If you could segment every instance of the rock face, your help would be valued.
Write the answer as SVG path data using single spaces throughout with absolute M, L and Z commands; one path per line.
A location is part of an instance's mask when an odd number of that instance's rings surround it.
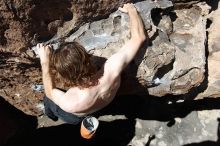
M 220 17 L 220 11 L 218 8 L 216 11 L 212 12 L 209 16 L 210 21 L 212 22 L 210 27 L 208 30 L 208 49 L 209 53 L 208 60 L 208 86 L 206 90 L 203 93 L 199 94 L 197 98 L 210 97 L 219 97 L 220 95 L 220 72 L 217 66 L 219 66 L 220 62 L 220 45 L 219 41 L 220 39 L 220 35 L 218 32 L 218 28 L 220 24 L 219 15 Z
M 177 18 L 173 24 L 173 32 L 169 36 L 171 43 L 174 47 L 175 51 L 172 64 L 169 64 L 172 68 L 164 73 L 163 74 L 163 70 L 158 69 L 158 74 L 163 75 L 161 79 L 161 83 L 158 87 L 150 88 L 149 91 L 152 95 L 163 95 L 167 93 L 172 94 L 181 94 L 186 93 L 193 87 L 198 86 L 202 82 L 204 78 L 205 66 L 205 47 L 206 35 L 205 33 L 206 21 L 201 15 L 201 9 L 197 8 L 193 8 L 185 10 L 176 11 Z
M 0 0 L 0 74 L 1 85 L 0 94 L 17 107 L 30 114 L 34 114 L 38 113 L 36 107 L 44 93 L 42 92 L 36 92 L 35 87 L 42 84 L 40 67 L 38 59 L 30 48 L 41 42 L 45 42 L 50 43 L 57 47 L 61 41 L 78 41 L 91 53 L 99 57 L 103 57 L 107 58 L 120 49 L 130 37 L 129 26 L 129 20 L 128 15 L 115 10 L 131 0 L 124 0 L 120 1 L 114 0 L 95 1 L 87 0 L 82 1 L 74 0 L 43 0 L 39 1 L 31 0 L 26 1 L 22 0 L 14 0 L 8 1 L 4 0 Z M 206 38 L 207 15 L 212 9 L 208 7 L 206 3 L 198 0 L 159 0 L 161 1 L 149 0 L 141 1 L 137 0 L 135 4 L 142 18 L 146 28 L 149 32 L 149 41 L 140 50 L 133 62 L 128 67 L 123 74 L 123 81 L 119 93 L 124 94 L 143 94 L 147 92 L 151 95 L 158 96 L 162 96 L 170 94 L 175 95 L 181 95 L 193 90 L 199 86 L 207 78 L 206 53 L 207 40 L 212 37 Z M 209 42 L 209 48 L 216 50 L 217 42 L 213 45 Z M 212 82 L 217 85 L 219 82 L 214 82 L 215 76 Z M 212 51 L 214 56 L 217 51 Z M 213 31 L 211 26 L 209 32 Z
M 33 51 L 29 49 L 32 46 L 39 42 L 43 42 L 66 36 L 84 23 L 107 17 L 112 12 L 125 3 L 129 2 L 129 0 L 113 1 L 106 0 L 104 1 L 96 1 L 86 0 L 82 1 L 74 0 L 44 0 L 40 1 L 30 0 L 13 0 L 9 1 L 5 0 L 0 0 L 0 75 L 1 73 L 0 80 L 0 94 L 3 97 L 16 107 L 28 114 L 38 115 L 40 111 L 36 107 L 44 94 L 41 92 L 35 92 L 34 89 L 35 85 L 42 84 L 41 73 L 38 59 L 34 55 Z
M 28 114 L 36 115 L 39 114 L 39 110 L 36 108 L 36 104 L 39 103 L 40 97 L 43 97 L 42 93 L 35 92 L 34 93 L 32 89 L 34 84 L 37 84 L 41 82 L 41 77 L 39 60 L 34 59 L 24 55 L 25 54 L 17 54 L 9 52 L 0 52 L 0 57 L 1 55 L 0 62 L 0 96 L 4 98 L 17 108 Z
M 198 7 L 194 7 L 190 9 L 181 10 L 177 10 L 173 12 L 176 16 L 176 20 L 172 20 L 172 14 L 168 13 L 164 13 L 160 14 L 159 12 L 169 8 L 173 5 L 169 1 L 164 0 L 164 1 L 155 2 L 151 1 L 145 1 L 136 3 L 136 6 L 140 13 L 145 24 L 145 28 L 149 30 L 152 26 L 152 31 L 149 33 L 151 41 L 149 46 L 145 45 L 137 56 L 127 72 L 128 76 L 136 76 L 141 84 L 146 87 L 151 95 L 159 96 L 163 96 L 167 94 L 183 94 L 188 92 L 191 88 L 199 85 L 204 80 L 205 65 L 205 61 L 206 19 L 202 17 L 202 10 Z M 107 58 L 120 49 L 129 37 L 129 22 L 127 15 L 118 11 L 112 14 L 111 14 L 109 18 L 91 23 L 88 23 L 79 28 L 80 29 L 65 40 L 67 41 L 72 41 L 77 40 L 89 51 L 98 56 Z M 134 74 L 129 74 L 130 69 L 133 69 Z M 152 84 L 159 84 L 152 88 Z M 160 21 L 156 19 L 160 17 Z M 138 68 L 136 72 L 134 68 Z
M 129 0 L 125 0 L 119 1 L 116 0 L 112 1 L 107 0 L 103 1 L 96 1 L 86 0 L 82 1 L 72 0 L 44 0 L 40 1 L 30 0 L 11 0 L 13 1 L 0 0 L 0 43 L 1 47 L 13 50 L 17 50 L 24 49 L 31 46 L 43 41 L 48 40 L 54 36 L 63 37 L 67 35 L 81 24 L 87 22 L 105 17 L 106 17 L 124 3 L 129 2 Z

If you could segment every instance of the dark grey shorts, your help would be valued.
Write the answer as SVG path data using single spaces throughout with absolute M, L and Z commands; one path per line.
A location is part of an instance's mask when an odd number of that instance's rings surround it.
M 71 113 L 66 112 L 64 111 L 57 105 L 47 97 L 45 96 L 43 100 L 44 102 L 45 110 L 45 114 L 50 118 L 55 121 L 59 118 L 66 122 L 70 124 L 76 125 L 80 123 L 83 119 L 85 117 L 79 117 Z

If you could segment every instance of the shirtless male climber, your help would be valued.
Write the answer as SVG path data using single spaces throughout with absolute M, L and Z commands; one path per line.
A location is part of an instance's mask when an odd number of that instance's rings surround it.
M 118 89 L 119 89 L 121 81 L 121 74 L 123 70 L 134 58 L 142 44 L 147 38 L 145 34 L 144 26 L 140 17 L 134 5 L 129 3 L 118 9 L 123 12 L 128 14 L 130 18 L 130 25 L 131 37 L 119 51 L 108 58 L 100 70 L 97 70 L 95 66 L 92 64 L 90 59 L 91 55 L 87 53 L 85 49 L 77 42 L 65 43 L 61 45 L 58 49 L 52 52 L 51 47 L 42 44 L 38 44 L 37 46 L 40 58 L 40 61 L 42 69 L 43 84 L 45 89 L 46 96 L 44 98 L 45 112 L 47 116 L 54 120 L 60 118 L 66 122 L 72 124 L 77 124 L 81 122 L 82 118 L 95 112 L 107 106 L 114 98 Z M 72 86 L 65 92 L 59 89 L 54 85 L 54 81 L 51 74 L 51 64 L 53 64 L 54 68 L 63 79 L 67 83 Z

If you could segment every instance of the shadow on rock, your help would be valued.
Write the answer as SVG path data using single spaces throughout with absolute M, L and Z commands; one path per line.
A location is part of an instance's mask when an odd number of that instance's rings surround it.
M 8 103 L 3 97 L 0 97 L 0 108 L 1 106 L 0 115 L 0 130 L 1 128 L 0 137 L 0 146 L 19 146 L 17 145 L 28 146 L 50 145 L 57 146 L 70 146 L 75 145 L 82 146 L 89 145 L 122 146 L 127 145 L 135 135 L 135 120 L 117 120 L 109 122 L 100 121 L 99 127 L 94 138 L 90 140 L 86 140 L 81 137 L 80 132 L 80 125 L 75 125 L 65 124 L 57 126 L 47 127 L 37 129 L 37 117 L 27 115 L 13 106 Z
M 220 143 L 210 141 L 206 141 L 204 142 L 199 143 L 195 143 L 184 145 L 185 146 L 219 146 L 220 144 Z
M 32 116 L 27 115 L 17 109 L 4 100 L 4 98 L 0 96 L 0 108 L 1 106 L 0 115 L 0 130 L 1 128 L 0 137 L 0 145 L 3 146 L 8 142 L 6 141 L 10 141 L 16 137 L 19 138 L 19 136 L 24 134 L 25 133 L 29 133 L 33 131 L 37 126 L 37 118 Z
M 24 135 L 23 138 L 17 139 L 17 141 L 10 142 L 10 146 L 20 145 L 25 146 L 37 146 L 41 145 L 66 146 L 70 146 L 75 145 L 80 146 L 91 145 L 120 146 L 124 146 L 128 144 L 130 142 L 134 135 L 134 124 L 136 124 L 132 121 L 126 120 L 116 120 L 118 121 L 108 122 L 103 122 L 101 121 L 98 129 L 94 138 L 90 140 L 83 139 L 80 135 L 80 125 L 75 126 L 73 125 L 65 124 L 57 126 L 50 127 L 44 128 L 40 128 L 36 130 L 32 133 L 27 134 L 29 135 Z
M 171 121 L 175 118 L 178 117 L 182 118 L 187 116 L 187 115 L 193 111 L 200 111 L 205 110 L 220 109 L 220 98 L 207 98 L 199 100 L 189 100 L 179 103 L 175 101 L 169 101 L 169 99 L 157 97 L 149 96 L 144 96 L 131 95 L 127 96 L 121 96 L 115 97 L 115 98 L 111 104 L 106 108 L 97 113 L 97 116 L 108 115 L 124 115 L 130 119 L 141 118 L 139 119 L 148 120 L 167 121 Z

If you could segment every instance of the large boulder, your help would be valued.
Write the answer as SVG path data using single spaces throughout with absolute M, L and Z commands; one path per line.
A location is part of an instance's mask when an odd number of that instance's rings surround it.
M 8 101 L 26 113 L 35 115 L 40 114 L 38 109 L 42 104 L 38 104 L 43 95 L 41 74 L 39 60 L 31 49 L 34 46 L 39 42 L 45 42 L 53 44 L 55 46 L 64 41 L 78 41 L 91 53 L 95 54 L 98 58 L 102 57 L 107 58 L 120 49 L 130 37 L 128 15 L 115 10 L 131 0 L 124 0 L 120 1 L 114 0 L 95 1 L 87 0 L 82 1 L 72 0 L 43 0 L 39 1 L 31 0 L 14 0 L 8 1 L 4 0 L 0 0 L 0 80 L 0 95 Z M 126 69 L 122 76 L 123 80 L 119 94 L 143 94 L 148 93 L 155 96 L 163 96 L 168 94 L 177 95 L 181 95 L 193 90 L 199 86 L 207 78 L 206 57 L 205 51 L 206 43 L 206 22 L 208 10 L 204 14 L 203 7 L 206 3 L 195 0 L 172 0 L 174 1 L 164 0 L 157 1 L 153 0 L 147 0 L 143 1 L 137 0 L 135 4 L 145 24 L 145 28 L 149 31 L 149 43 L 144 44 L 134 60 Z M 97 58 L 97 64 L 101 64 Z
M 188 92 L 192 88 L 199 85 L 204 80 L 205 64 L 206 59 L 205 54 L 206 30 L 206 20 L 202 15 L 202 9 L 198 7 L 194 7 L 190 9 L 178 10 L 171 12 L 162 12 L 174 5 L 168 1 L 165 0 L 161 1 L 144 1 L 136 3 L 136 6 L 145 24 L 145 29 L 152 29 L 149 34 L 150 38 L 150 42 L 147 46 L 145 44 L 127 71 L 128 80 L 132 81 L 132 76 L 135 76 L 140 84 L 152 95 L 159 96 L 163 96 L 167 94 L 183 94 Z M 68 41 L 72 41 L 77 40 L 89 51 L 95 55 L 107 58 L 119 50 L 130 36 L 129 29 L 129 20 L 127 15 L 118 11 L 112 14 L 111 14 L 109 18 L 85 24 L 77 31 L 65 40 Z M 128 84 L 134 86 L 133 90 L 141 91 L 136 89 L 136 85 Z M 124 90 L 127 92 L 129 91 L 136 92 L 131 90 Z M 177 18 L 173 20 L 174 14 Z

